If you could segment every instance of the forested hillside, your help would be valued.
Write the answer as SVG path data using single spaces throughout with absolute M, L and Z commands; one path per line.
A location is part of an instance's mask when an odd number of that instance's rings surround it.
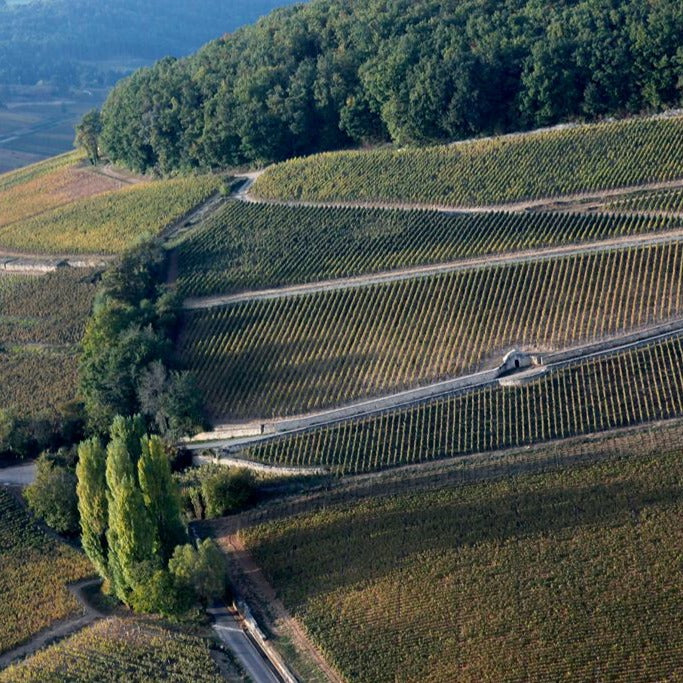
M 106 3 L 89 0 L 53 0 L 16 3 L 12 0 L 0 0 L 0 83 L 8 85 L 32 85 L 40 80 L 71 86 L 110 85 L 121 76 L 121 61 L 153 61 L 169 54 L 187 54 L 223 32 L 229 32 L 281 5 L 291 4 L 291 0 L 148 0 L 110 0 Z
M 189 59 L 162 61 L 152 68 L 140 71 L 114 89 L 104 108 L 104 144 L 111 158 L 140 171 L 154 166 L 165 172 L 200 166 L 218 167 L 246 162 L 265 162 L 356 143 L 373 142 L 426 143 L 540 126 L 575 119 L 591 119 L 673 107 L 681 104 L 683 59 L 683 7 L 679 0 L 560 0 L 553 3 L 541 0 L 315 0 L 311 3 L 281 10 L 227 38 L 216 40 Z

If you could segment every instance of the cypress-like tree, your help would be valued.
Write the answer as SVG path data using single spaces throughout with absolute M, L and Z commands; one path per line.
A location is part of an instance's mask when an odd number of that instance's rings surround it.
M 78 451 L 79 458 L 76 469 L 78 505 L 82 535 L 82 545 L 86 554 L 92 562 L 100 576 L 109 582 L 108 560 L 108 550 L 106 534 L 108 523 L 108 504 L 106 492 L 106 453 L 99 439 L 94 438 L 80 444 Z
M 187 542 L 187 536 L 181 520 L 180 502 L 172 477 L 169 461 L 165 452 L 163 443 L 158 436 L 142 439 L 142 454 L 138 464 L 138 478 L 145 506 L 155 527 L 155 552 L 161 556 L 166 563 L 171 556 L 176 546 Z

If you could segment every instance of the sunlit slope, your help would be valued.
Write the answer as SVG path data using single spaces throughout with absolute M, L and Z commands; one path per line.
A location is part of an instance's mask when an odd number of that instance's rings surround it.
M 466 206 L 490 205 L 579 193 L 585 193 L 637 185 L 683 179 L 683 115 L 668 118 L 628 120 L 462 143 L 450 146 L 328 153 L 282 163 L 270 169 L 257 180 L 253 190 L 256 196 L 268 199 L 366 202 L 411 203 L 429 205 Z

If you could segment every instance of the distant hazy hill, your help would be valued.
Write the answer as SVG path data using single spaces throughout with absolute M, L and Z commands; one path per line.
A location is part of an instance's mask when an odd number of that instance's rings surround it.
M 222 166 L 254 161 L 265 162 L 366 141 L 389 141 L 421 144 L 545 125 L 573 119 L 594 119 L 679 106 L 683 98 L 683 2 L 677 0 L 344 0 L 315 0 L 305 5 L 280 10 L 224 40 L 216 40 L 189 59 L 158 64 L 154 69 L 141 71 L 115 89 L 104 108 L 105 144 L 111 157 L 141 171 L 152 165 L 166 171 L 197 166 Z
M 178 56 L 189 54 L 208 41 L 254 20 L 276 7 L 291 4 L 292 0 L 48 0 L 18 3 L 14 0 L 0 0 L 0 84 L 31 85 L 40 80 L 68 85 L 112 84 L 126 69 L 170 55 Z

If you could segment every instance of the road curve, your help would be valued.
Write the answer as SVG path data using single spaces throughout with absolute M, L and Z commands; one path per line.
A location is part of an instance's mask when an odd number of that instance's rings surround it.
M 683 228 L 674 230 L 613 238 L 591 242 L 577 243 L 567 245 L 483 256 L 444 263 L 411 267 L 363 275 L 267 289 L 242 292 L 234 294 L 189 298 L 182 303 L 185 310 L 197 310 L 263 300 L 277 299 L 314 294 L 330 291 L 363 287 L 418 278 L 424 278 L 461 271 L 541 261 L 554 258 L 570 257 L 608 251 L 650 246 L 683 241 Z

